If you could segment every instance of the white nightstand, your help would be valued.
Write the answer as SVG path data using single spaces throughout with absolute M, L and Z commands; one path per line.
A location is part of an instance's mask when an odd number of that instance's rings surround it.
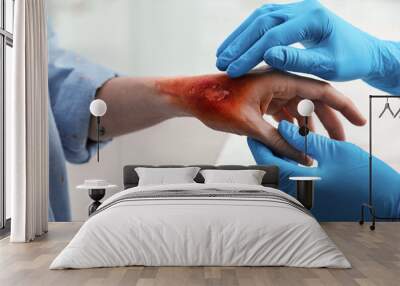
M 100 200 L 105 196 L 105 193 L 107 189 L 114 189 L 119 187 L 116 185 L 110 184 L 105 180 L 85 180 L 84 184 L 80 185 L 77 186 L 77 189 L 84 190 L 88 190 L 89 197 L 93 200 L 93 203 L 89 206 L 88 210 L 89 216 L 94 212 L 97 210 L 97 209 L 101 204 Z
M 296 181 L 297 183 L 297 187 L 296 194 L 298 201 L 300 201 L 304 206 L 305 207 L 310 210 L 313 206 L 314 198 L 314 189 L 315 181 L 321 180 L 321 177 L 309 177 L 295 176 L 293 177 L 289 177 L 289 180 Z

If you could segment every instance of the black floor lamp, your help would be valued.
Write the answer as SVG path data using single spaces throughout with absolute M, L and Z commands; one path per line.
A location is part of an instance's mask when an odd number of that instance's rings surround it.
M 92 115 L 95 116 L 96 120 L 96 124 L 97 142 L 97 162 L 99 162 L 100 158 L 100 135 L 104 135 L 104 132 L 100 126 L 101 121 L 101 117 L 104 116 L 107 110 L 107 106 L 105 102 L 100 99 L 96 99 L 91 102 L 91 103 L 89 108 Z
M 396 217 L 380 217 L 376 215 L 376 209 L 373 203 L 373 176 L 372 143 L 373 142 L 372 137 L 372 107 L 373 99 L 384 99 L 389 100 L 387 99 L 392 98 L 395 96 L 385 95 L 370 95 L 369 98 L 369 183 L 369 187 L 368 203 L 363 203 L 361 207 L 361 218 L 359 222 L 361 225 L 364 224 L 365 213 L 365 209 L 368 209 L 372 218 L 372 223 L 370 226 L 370 230 L 375 230 L 375 226 L 376 220 L 388 220 L 393 221 L 400 220 L 400 218 Z M 379 117 L 382 117 L 383 113 L 389 106 L 388 102 L 387 102 L 384 110 Z M 389 110 L 395 118 L 399 113 L 398 111 L 395 115 L 389 108 Z

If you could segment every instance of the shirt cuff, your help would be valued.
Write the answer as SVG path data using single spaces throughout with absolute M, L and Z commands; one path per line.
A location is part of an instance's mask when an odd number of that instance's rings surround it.
M 90 64 L 85 65 L 84 72 L 72 72 L 63 82 L 63 91 L 64 95 L 59 94 L 53 107 L 52 107 L 62 143 L 65 156 L 68 161 L 76 164 L 88 162 L 92 155 L 96 153 L 97 147 L 97 143 L 89 139 L 89 128 L 91 115 L 89 109 L 90 103 L 94 100 L 97 90 L 107 81 L 117 76 L 116 73 L 106 68 L 97 65 Z M 100 146 L 103 146 L 111 140 L 100 142 Z

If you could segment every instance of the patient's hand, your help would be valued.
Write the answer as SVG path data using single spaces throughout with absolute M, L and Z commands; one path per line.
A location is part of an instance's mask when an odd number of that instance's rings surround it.
M 340 111 L 351 123 L 358 125 L 363 125 L 365 120 L 352 101 L 333 88 L 327 83 L 286 73 L 275 71 L 258 70 L 240 78 L 231 79 L 224 74 L 164 79 L 156 80 L 156 88 L 168 97 L 172 104 L 185 111 L 187 115 L 192 115 L 198 118 L 206 125 L 214 129 L 252 137 L 259 140 L 279 154 L 307 165 L 310 161 L 304 162 L 304 155 L 286 142 L 279 134 L 275 128 L 263 119 L 264 114 L 272 115 L 277 121 L 284 119 L 292 122 L 295 118 L 299 124 L 303 119 L 297 112 L 297 104 L 301 99 L 306 98 L 313 100 L 316 107 L 315 112 L 333 139 L 344 140 L 345 136 L 342 125 L 333 109 Z M 311 120 L 311 129 L 313 125 Z

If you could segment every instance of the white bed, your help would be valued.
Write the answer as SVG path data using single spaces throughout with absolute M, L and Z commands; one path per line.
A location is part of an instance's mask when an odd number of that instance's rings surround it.
M 105 201 L 94 215 L 87 220 L 73 239 L 51 264 L 50 269 L 108 267 L 135 265 L 158 266 L 278 266 L 350 268 L 350 264 L 342 253 L 330 239 L 315 219 L 292 197 L 276 189 L 262 186 L 231 184 L 192 184 L 181 184 L 134 187 L 116 194 Z

